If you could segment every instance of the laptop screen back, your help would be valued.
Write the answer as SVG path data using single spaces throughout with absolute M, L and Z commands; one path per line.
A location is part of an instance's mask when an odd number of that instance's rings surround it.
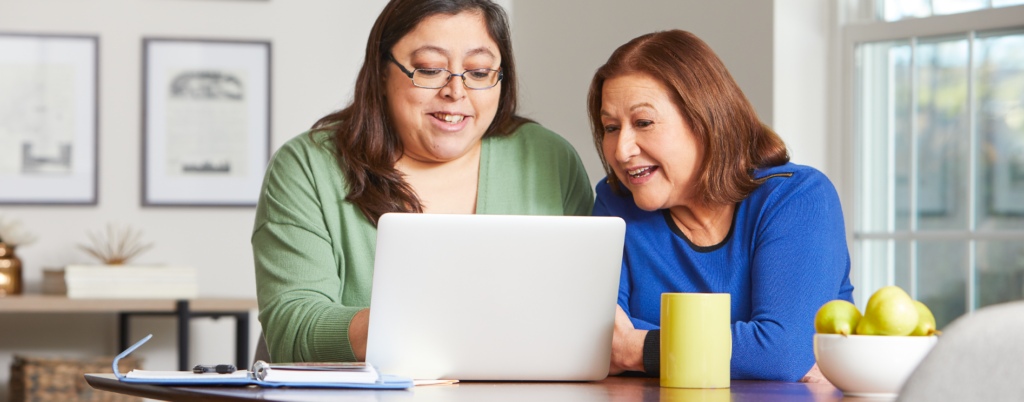
M 366 358 L 383 372 L 418 379 L 587 381 L 602 379 L 607 375 L 622 255 L 625 224 L 620 218 L 476 215 L 386 214 L 379 220 Z

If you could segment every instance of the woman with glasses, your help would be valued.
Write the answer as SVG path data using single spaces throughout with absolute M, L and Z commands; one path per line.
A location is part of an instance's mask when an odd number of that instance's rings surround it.
M 505 12 L 489 0 L 392 0 L 382 11 L 372 29 L 351 105 L 318 121 L 309 132 L 290 140 L 275 154 L 266 173 L 252 238 L 261 322 L 273 361 L 347 361 L 364 360 L 377 221 L 383 213 L 395 212 L 477 214 L 590 215 L 594 195 L 578 154 L 564 139 L 538 125 L 516 116 L 517 78 Z
M 761 121 L 721 61 L 703 41 L 688 32 L 675 30 L 643 35 L 618 48 L 592 79 L 588 102 L 594 140 L 609 176 L 597 186 L 594 215 L 621 216 L 627 225 L 619 298 L 613 337 L 611 374 L 640 370 L 657 377 L 659 371 L 661 294 L 667 292 L 731 294 L 732 379 L 825 381 L 815 367 L 812 343 L 816 310 L 835 298 L 853 302 L 843 216 L 837 193 L 827 177 L 813 168 L 791 163 L 783 140 Z

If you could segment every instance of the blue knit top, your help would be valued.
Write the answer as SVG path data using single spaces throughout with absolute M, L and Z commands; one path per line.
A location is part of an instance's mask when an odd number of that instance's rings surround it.
M 784 165 L 755 172 L 755 177 L 764 179 L 764 183 L 737 205 L 730 230 L 722 243 L 704 247 L 695 245 L 679 230 L 667 210 L 648 212 L 637 207 L 631 195 L 620 197 L 611 192 L 610 186 L 603 180 L 597 187 L 593 215 L 622 217 L 627 225 L 618 302 L 637 329 L 658 329 L 660 324 L 660 294 L 667 292 L 731 293 L 732 350 L 731 379 L 798 381 L 815 363 L 812 347 L 815 314 L 824 303 L 837 299 L 852 301 L 853 287 L 849 279 L 850 261 L 841 206 L 836 190 L 826 176 L 814 168 L 789 163 Z M 645 367 L 649 367 L 647 356 L 656 355 L 648 341 L 645 345 Z

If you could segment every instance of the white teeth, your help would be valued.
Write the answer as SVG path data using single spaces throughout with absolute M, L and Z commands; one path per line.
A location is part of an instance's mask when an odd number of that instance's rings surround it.
M 630 176 L 639 178 L 640 177 L 645 177 L 651 174 L 652 167 L 642 167 L 644 168 L 640 168 L 632 170 L 628 170 L 627 172 Z
M 441 114 L 436 114 L 435 116 L 444 121 L 451 124 L 456 124 L 462 121 L 466 117 L 461 115 Z

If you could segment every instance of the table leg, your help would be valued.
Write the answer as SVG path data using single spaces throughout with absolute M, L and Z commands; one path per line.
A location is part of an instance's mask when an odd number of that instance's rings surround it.
M 237 369 L 242 370 L 248 369 L 249 339 L 249 313 L 247 312 L 236 314 L 236 365 Z
M 120 353 L 127 349 L 129 345 L 129 341 L 130 331 L 129 322 L 130 314 L 123 312 L 118 313 L 119 319 L 119 333 L 118 348 L 117 353 Z
M 179 359 L 178 368 L 179 371 L 189 371 L 188 363 L 189 349 L 189 336 L 190 332 L 189 328 L 190 318 L 189 304 L 188 300 L 179 300 L 177 303 L 177 308 L 176 312 L 178 324 L 178 355 Z

